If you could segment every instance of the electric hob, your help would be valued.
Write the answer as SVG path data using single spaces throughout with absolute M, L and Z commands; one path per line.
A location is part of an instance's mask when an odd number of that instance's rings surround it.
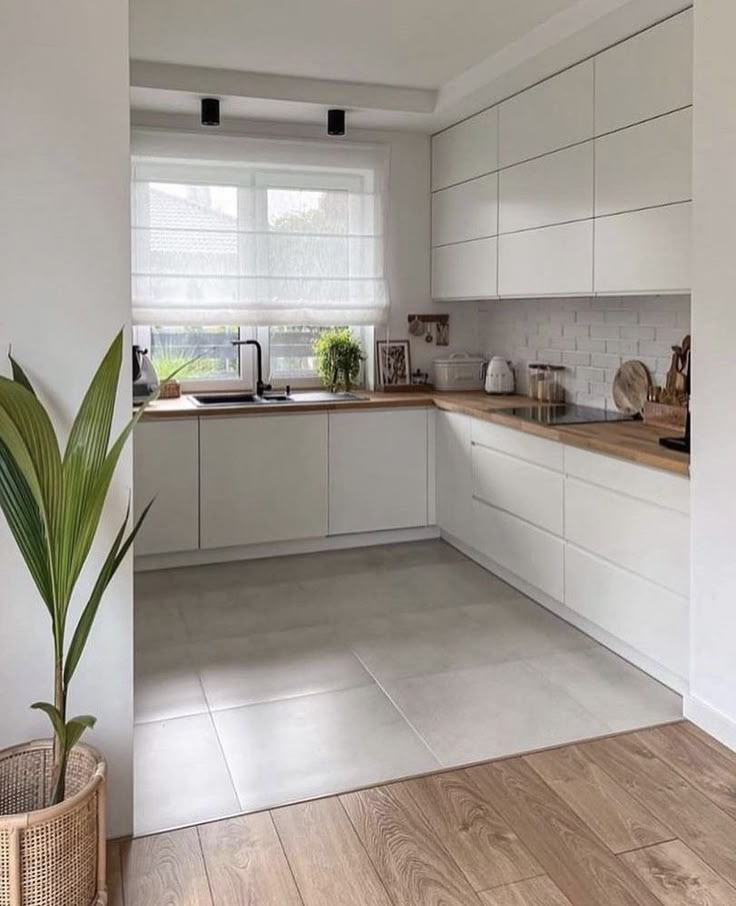
M 525 421 L 551 426 L 628 421 L 634 420 L 636 417 L 617 412 L 571 404 L 542 404 L 524 407 L 518 407 L 503 411 L 503 414 L 513 416 Z

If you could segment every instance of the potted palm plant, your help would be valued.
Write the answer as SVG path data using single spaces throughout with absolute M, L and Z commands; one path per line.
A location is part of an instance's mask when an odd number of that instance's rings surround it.
M 51 419 L 20 365 L 11 356 L 12 378 L 0 377 L 0 507 L 50 618 L 54 671 L 53 701 L 31 705 L 49 715 L 54 739 L 34 741 L 0 752 L 0 904 L 62 904 L 66 906 L 103 906 L 107 901 L 105 877 L 105 762 L 94 749 L 79 742 L 84 732 L 96 723 L 92 715 L 69 716 L 69 690 L 105 592 L 129 549 L 149 508 L 129 530 L 130 504 L 75 625 L 69 625 L 70 610 L 78 580 L 98 531 L 103 509 L 119 457 L 142 410 L 137 413 L 113 441 L 110 436 L 122 360 L 123 333 L 117 335 L 101 363 L 74 419 L 63 454 Z

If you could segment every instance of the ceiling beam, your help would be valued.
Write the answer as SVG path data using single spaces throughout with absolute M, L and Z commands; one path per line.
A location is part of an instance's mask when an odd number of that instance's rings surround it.
M 137 60 L 131 60 L 131 87 L 184 92 L 202 96 L 257 98 L 334 106 L 348 109 L 385 110 L 412 113 L 432 113 L 436 107 L 437 91 L 417 88 L 314 79 Z

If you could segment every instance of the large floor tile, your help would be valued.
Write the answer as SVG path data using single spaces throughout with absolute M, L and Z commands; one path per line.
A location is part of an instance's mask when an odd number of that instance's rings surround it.
M 587 650 L 561 653 L 528 661 L 530 666 L 605 722 L 611 731 L 624 731 L 663 722 L 678 720 L 682 718 L 682 698 L 675 693 L 603 647 L 596 646 Z
M 516 661 L 439 674 L 415 677 L 385 683 L 384 688 L 404 716 L 421 735 L 444 765 L 457 765 L 522 752 L 608 733 L 608 725 L 584 708 L 567 694 L 524 663 Z
M 211 710 L 219 710 L 245 705 L 372 684 L 373 680 L 350 650 L 336 641 L 333 632 L 326 628 L 316 627 L 253 635 L 243 638 L 199 643 L 191 647 Z
M 470 608 L 452 607 L 411 613 L 398 613 L 390 617 L 358 621 L 343 630 L 342 637 L 347 640 L 358 657 L 379 683 L 396 678 L 454 670 L 518 658 L 518 650 L 505 644 L 504 639 L 498 637 L 492 620 L 476 618 Z M 482 605 L 488 609 L 494 609 L 494 604 Z M 499 612 L 499 619 L 503 619 L 503 612 Z
M 188 638 L 187 629 L 180 610 L 178 596 L 169 592 L 163 592 L 156 594 L 141 594 L 136 591 L 134 613 L 134 643 L 136 651 L 154 650 L 161 647 L 185 643 Z
M 200 715 L 155 723 L 138 725 L 135 729 L 135 834 L 141 835 L 239 813 L 239 803 L 210 715 Z
M 243 809 L 247 811 L 340 791 L 433 770 L 439 764 L 379 689 L 373 686 L 298 698 L 215 713 L 213 717 Z
M 189 645 L 139 650 L 135 656 L 135 679 L 134 688 L 135 722 L 157 721 L 208 712 L 208 706 L 197 671 L 192 661 Z

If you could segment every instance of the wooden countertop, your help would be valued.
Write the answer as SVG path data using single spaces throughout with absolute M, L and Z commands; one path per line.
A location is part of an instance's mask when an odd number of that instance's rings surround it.
M 684 476 L 689 476 L 689 456 L 662 447 L 658 442 L 660 437 L 676 434 L 672 429 L 662 429 L 636 421 L 616 422 L 552 427 L 523 421 L 503 411 L 511 408 L 535 404 L 529 398 L 518 395 L 491 396 L 482 392 L 436 392 L 386 393 L 357 391 L 364 399 L 344 402 L 295 404 L 282 403 L 204 408 L 198 407 L 187 396 L 174 400 L 159 400 L 150 405 L 143 417 L 146 421 L 171 418 L 202 417 L 241 417 L 299 412 L 368 410 L 435 406 L 441 410 L 458 412 L 560 442 L 564 444 L 624 459 Z

